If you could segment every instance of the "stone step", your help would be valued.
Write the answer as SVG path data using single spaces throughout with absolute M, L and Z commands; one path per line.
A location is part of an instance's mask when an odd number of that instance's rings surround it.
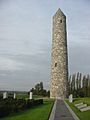
M 79 109 L 87 107 L 87 104 L 83 104 L 76 107 Z
M 88 106 L 79 110 L 82 112 L 90 110 L 90 106 Z
M 83 104 L 83 102 L 81 103 L 75 104 L 75 108 L 76 107 Z

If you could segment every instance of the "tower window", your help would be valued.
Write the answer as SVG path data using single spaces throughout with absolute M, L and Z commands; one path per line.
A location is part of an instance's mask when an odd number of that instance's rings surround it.
M 57 63 L 55 63 L 55 67 L 57 67 Z
M 60 23 L 62 23 L 62 20 L 60 20 Z

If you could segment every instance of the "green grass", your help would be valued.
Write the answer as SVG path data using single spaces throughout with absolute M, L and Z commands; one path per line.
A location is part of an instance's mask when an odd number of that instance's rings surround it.
M 29 98 L 29 97 L 28 93 L 18 93 L 16 97 L 19 99 L 24 99 Z
M 44 98 L 41 96 L 37 95 L 33 95 L 33 99 Z
M 29 97 L 28 93 L 18 93 L 17 95 L 17 99 L 28 99 Z M 45 98 L 45 99 L 49 97 L 45 97 L 38 95 L 33 95 L 33 99 L 44 98 Z
M 9 116 L 5 118 L 1 118 L 0 120 L 48 120 L 48 117 L 51 111 L 52 105 L 53 107 L 54 100 L 48 99 L 46 100 L 45 100 L 43 105 L 38 106 L 25 111 L 14 115 L 13 116 Z
M 90 106 L 90 98 L 77 98 L 79 99 L 75 99 L 73 103 L 69 103 L 69 101 L 67 99 L 66 101 L 68 104 L 79 118 L 81 119 L 79 120 L 90 120 L 90 109 L 89 111 L 81 112 L 77 109 L 74 105 L 81 102 L 86 103 Z

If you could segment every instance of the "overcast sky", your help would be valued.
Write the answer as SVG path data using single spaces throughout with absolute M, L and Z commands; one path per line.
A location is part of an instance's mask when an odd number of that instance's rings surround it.
M 65 14 L 67 18 L 67 31 L 68 47 L 69 69 L 69 73 L 71 74 L 76 72 L 89 73 L 90 75 L 90 0 L 0 0 L 0 90 L 28 90 L 40 81 L 43 81 L 44 83 L 45 88 L 49 89 L 50 83 L 50 77 L 51 57 L 51 53 L 52 31 L 52 18 L 58 8 L 62 8 L 61 9 Z

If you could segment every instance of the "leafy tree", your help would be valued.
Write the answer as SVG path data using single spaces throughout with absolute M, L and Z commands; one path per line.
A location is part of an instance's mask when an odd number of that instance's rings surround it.
M 88 75 L 83 75 L 82 77 L 82 73 L 79 73 L 79 72 L 75 75 L 76 74 L 70 75 L 68 82 L 68 86 L 69 94 L 71 94 L 72 93 L 74 97 L 90 97 L 90 76 Z
M 40 90 L 43 90 L 43 82 L 40 82 Z
M 43 82 L 39 82 L 41 83 L 37 83 L 35 86 L 35 88 L 33 88 L 29 91 L 32 91 L 34 95 L 35 95 L 48 96 L 49 98 L 50 94 L 50 91 L 45 90 L 43 87 Z

